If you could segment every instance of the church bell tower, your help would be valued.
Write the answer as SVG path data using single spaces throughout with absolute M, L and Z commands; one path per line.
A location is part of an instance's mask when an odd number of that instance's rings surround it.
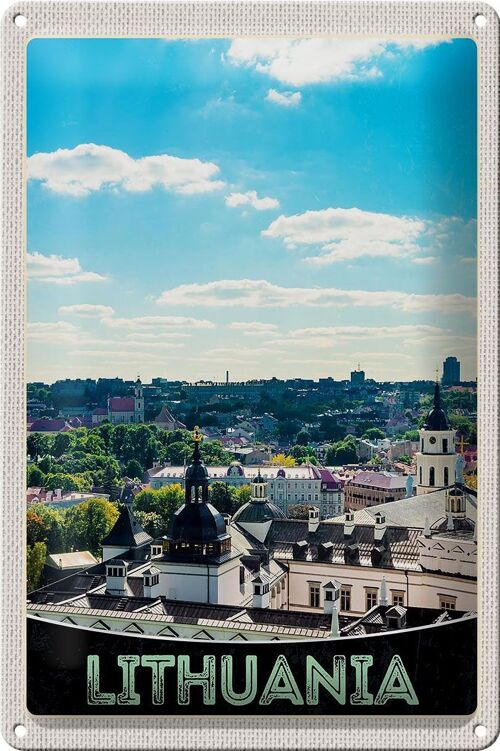
M 450 428 L 447 416 L 441 402 L 440 387 L 439 382 L 435 383 L 433 404 L 419 433 L 420 439 L 420 449 L 416 456 L 417 462 L 417 495 L 430 492 L 451 486 L 455 479 L 455 431 Z

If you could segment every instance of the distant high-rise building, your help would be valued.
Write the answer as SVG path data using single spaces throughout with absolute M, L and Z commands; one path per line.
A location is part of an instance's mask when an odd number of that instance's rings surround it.
M 360 385 L 364 384 L 365 380 L 365 372 L 360 369 L 360 363 L 356 371 L 351 371 L 350 378 L 351 384 L 356 385 Z
M 448 356 L 443 363 L 442 385 L 456 385 L 460 383 L 460 363 L 457 358 L 453 356 Z

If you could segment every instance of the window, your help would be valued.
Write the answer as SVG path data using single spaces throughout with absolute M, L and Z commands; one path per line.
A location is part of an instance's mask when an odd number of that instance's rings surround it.
M 422 479 L 423 481 L 422 474 L 422 467 L 420 467 L 419 472 L 419 483 L 422 484 Z
M 392 605 L 395 606 L 399 606 L 404 607 L 404 592 L 400 591 L 392 591 Z
M 349 611 L 351 608 L 351 587 L 342 587 L 340 595 L 340 609 L 343 611 Z
M 448 453 L 448 439 L 443 439 L 442 444 L 442 449 L 443 453 Z
M 422 437 L 421 442 L 421 450 L 423 453 L 424 449 L 424 440 Z
M 456 610 L 456 597 L 447 595 L 439 595 L 440 608 L 447 610 Z
M 430 467 L 429 470 L 429 486 L 434 486 L 435 484 L 435 469 L 434 467 Z
M 448 467 L 445 467 L 444 470 L 444 485 L 447 486 L 448 486 L 449 482 L 449 471 Z
M 309 606 L 313 608 L 320 608 L 320 586 L 317 582 L 309 585 Z
M 366 589 L 366 610 L 370 609 L 377 605 L 378 599 L 378 589 Z

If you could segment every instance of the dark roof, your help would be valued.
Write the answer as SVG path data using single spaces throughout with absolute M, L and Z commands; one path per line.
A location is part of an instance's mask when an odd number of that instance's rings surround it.
M 445 431 L 450 429 L 447 417 L 441 403 L 440 388 L 439 383 L 435 384 L 433 405 L 426 418 L 424 425 L 424 429 L 432 431 Z
M 172 541 L 187 541 L 195 543 L 204 543 L 216 540 L 223 536 L 227 536 L 226 524 L 222 515 L 209 503 L 186 503 L 177 510 L 170 521 L 166 538 Z
M 252 500 L 237 510 L 232 519 L 232 522 L 240 523 L 251 522 L 263 522 L 275 519 L 286 518 L 285 514 L 276 506 L 268 501 L 260 501 Z
M 257 475 L 253 478 L 252 482 L 256 484 L 265 484 L 266 482 L 266 480 L 262 477 L 260 473 L 260 469 L 259 468 Z
M 321 522 L 316 532 L 308 532 L 308 521 L 284 519 L 274 519 L 265 542 L 275 557 L 283 559 L 293 558 L 294 548 L 299 541 L 307 545 L 301 553 L 302 559 L 315 560 L 322 560 L 326 563 L 344 563 L 346 554 L 350 556 L 349 565 L 374 566 L 378 568 L 419 569 L 419 547 L 416 540 L 423 534 L 421 530 L 402 527 L 387 527 L 383 541 L 374 540 L 375 525 L 356 524 L 350 536 L 344 538 L 344 525 L 339 523 Z
M 132 397 L 112 397 L 109 401 L 109 408 L 111 412 L 135 412 L 135 399 Z
M 119 517 L 111 531 L 102 541 L 102 546 L 129 547 L 135 547 L 147 544 L 153 540 L 136 520 L 129 505 L 122 505 Z

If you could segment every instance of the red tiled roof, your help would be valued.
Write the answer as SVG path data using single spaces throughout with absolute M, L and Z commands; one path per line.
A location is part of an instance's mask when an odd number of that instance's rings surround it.
M 28 428 L 29 432 L 66 432 L 72 429 L 64 419 L 54 418 L 39 418 L 41 419 L 34 420 Z
M 405 488 L 405 478 L 400 476 L 395 476 L 382 472 L 380 473 L 367 471 L 369 472 L 361 472 L 354 477 L 349 484 L 354 485 L 359 485 L 370 486 L 382 489 L 388 489 Z
M 133 397 L 112 397 L 109 401 L 109 407 L 112 412 L 134 412 L 135 408 L 135 401 Z

